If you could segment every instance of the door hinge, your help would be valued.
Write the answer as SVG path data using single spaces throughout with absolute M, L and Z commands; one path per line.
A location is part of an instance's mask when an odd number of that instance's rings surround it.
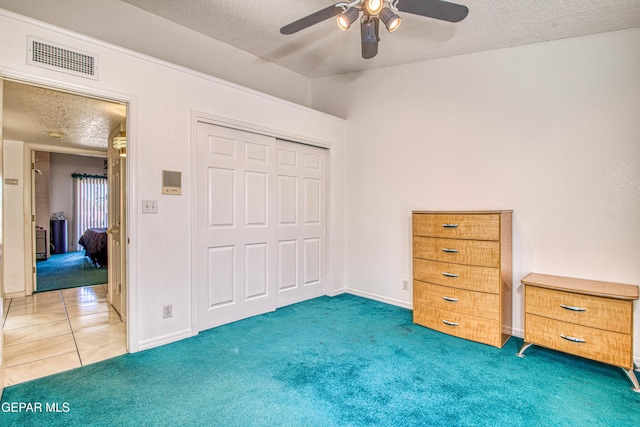
M 118 284 L 118 292 L 119 294 L 123 291 L 121 291 L 122 285 L 120 284 Z
M 32 214 L 32 222 L 35 222 L 35 214 Z
M 33 266 L 32 269 L 33 274 L 37 273 L 36 272 L 36 268 L 37 267 Z

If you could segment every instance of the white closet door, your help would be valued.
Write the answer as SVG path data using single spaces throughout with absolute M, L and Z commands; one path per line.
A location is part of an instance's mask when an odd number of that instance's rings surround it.
M 251 316 L 275 310 L 276 247 L 273 220 L 276 214 L 275 205 L 270 199 L 275 192 L 275 138 L 207 124 L 199 123 L 197 131 L 197 179 L 196 183 L 197 213 L 197 292 L 198 328 L 202 330 Z
M 282 306 L 325 294 L 326 268 L 326 150 L 301 144 L 275 140 L 271 137 L 203 123 L 199 123 L 197 128 L 196 205 L 197 250 L 196 257 L 198 328 L 202 330 L 270 311 Z
M 326 294 L 326 255 L 326 150 L 306 145 L 278 140 L 277 145 L 278 183 L 277 199 L 278 205 L 277 230 L 277 306 L 279 307 Z

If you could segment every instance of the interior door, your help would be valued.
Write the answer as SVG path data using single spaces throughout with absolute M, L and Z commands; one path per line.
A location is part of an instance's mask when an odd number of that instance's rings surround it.
M 273 160 L 275 152 L 275 138 L 207 124 L 199 123 L 197 129 L 196 207 L 197 235 L 197 315 L 198 329 L 202 330 L 251 316 L 274 310 L 276 306 L 275 289 L 275 230 L 273 220 L 276 214 L 275 205 L 271 200 L 275 190 L 275 164 Z
M 35 168 L 36 154 L 35 150 L 29 150 L 30 156 L 30 196 L 31 211 L 30 234 L 31 248 L 30 252 L 31 258 L 31 271 L 29 275 L 31 279 L 31 287 L 27 282 L 26 287 L 28 296 L 29 294 L 29 289 L 34 293 L 37 289 L 36 258 L 36 237 L 35 233 L 36 221 L 36 190 L 35 179 L 36 181 L 35 173 L 36 175 Z
M 327 183 L 326 164 L 327 150 L 302 144 L 277 140 L 278 186 L 277 194 L 278 210 L 277 227 L 278 261 L 278 281 L 277 306 L 280 307 L 326 294 L 326 189 Z
M 124 184 L 125 158 L 120 156 L 120 150 L 113 147 L 113 138 L 120 136 L 123 130 L 118 129 L 111 134 L 108 153 L 108 178 L 109 182 L 108 195 L 108 272 L 109 282 L 108 289 L 109 301 L 122 318 L 126 318 L 126 302 L 125 298 L 126 292 L 125 267 L 126 247 L 123 243 L 124 236 L 126 235 L 123 221 L 125 209 L 124 202 Z

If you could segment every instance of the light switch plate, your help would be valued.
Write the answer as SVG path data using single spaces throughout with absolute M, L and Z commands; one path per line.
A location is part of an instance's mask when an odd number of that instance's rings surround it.
M 142 203 L 142 212 L 143 214 L 147 214 L 158 213 L 158 201 L 156 200 L 143 200 Z

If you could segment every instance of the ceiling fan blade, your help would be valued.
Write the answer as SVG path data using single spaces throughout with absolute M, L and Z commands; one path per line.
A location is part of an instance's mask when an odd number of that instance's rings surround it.
M 280 30 L 281 34 L 288 35 L 292 34 L 323 21 L 332 17 L 337 16 L 343 12 L 342 7 L 335 6 L 342 3 L 337 3 L 333 5 L 320 10 L 284 26 Z
M 361 22 L 361 37 L 362 55 L 363 59 L 370 59 L 376 56 L 378 52 L 379 36 L 379 18 L 371 18 L 370 20 Z
M 447 2 L 440 0 L 399 0 L 397 4 L 397 9 L 400 11 L 423 16 L 451 22 L 458 22 L 462 20 L 467 16 L 469 11 L 466 6 Z

